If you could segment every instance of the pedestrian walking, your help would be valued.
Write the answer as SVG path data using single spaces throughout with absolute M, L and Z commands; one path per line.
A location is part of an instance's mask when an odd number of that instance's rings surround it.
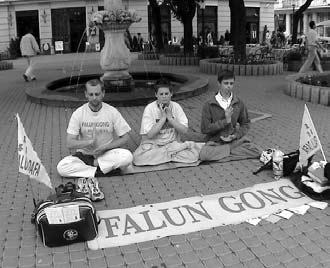
M 20 42 L 20 48 L 22 56 L 26 58 L 27 60 L 28 66 L 24 74 L 23 75 L 24 80 L 27 82 L 30 80 L 36 80 L 36 77 L 33 72 L 35 67 L 35 60 L 34 56 L 35 56 L 40 53 L 39 45 L 38 44 L 35 38 L 32 34 L 32 31 L 29 27 L 26 31 L 26 33 L 22 38 Z
M 314 61 L 317 70 L 321 73 L 323 73 L 323 71 L 317 51 L 320 49 L 325 51 L 325 50 L 319 41 L 319 38 L 317 33 L 315 29 L 316 27 L 315 23 L 316 22 L 312 21 L 309 24 L 310 28 L 307 34 L 306 33 L 306 38 L 308 51 L 308 55 L 306 60 L 302 67 L 300 68 L 299 73 L 303 73 L 307 71 Z

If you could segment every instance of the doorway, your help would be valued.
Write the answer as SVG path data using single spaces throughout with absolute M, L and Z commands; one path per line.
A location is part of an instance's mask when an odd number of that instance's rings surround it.
M 81 52 L 85 51 L 85 43 L 87 39 L 86 32 L 85 33 L 86 25 L 86 20 L 85 7 L 78 7 L 74 8 L 51 9 L 52 23 L 52 28 L 53 44 L 56 41 L 63 41 L 63 46 L 64 52 Z
M 29 10 L 27 11 L 16 11 L 16 15 L 17 35 L 20 39 L 23 35 L 25 35 L 27 29 L 31 29 L 33 34 L 37 41 L 40 46 L 39 24 L 38 15 L 38 10 Z
M 259 23 L 260 15 L 260 8 L 250 7 L 246 7 L 246 43 L 249 44 L 255 44 L 259 42 L 259 29 L 260 21 Z

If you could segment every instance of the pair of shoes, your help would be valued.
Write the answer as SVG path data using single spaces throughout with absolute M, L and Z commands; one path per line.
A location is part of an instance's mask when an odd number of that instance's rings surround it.
M 94 201 L 99 201 L 104 199 L 104 194 L 100 189 L 98 185 L 98 182 L 96 178 L 90 177 L 92 178 L 88 178 L 88 185 L 91 192 L 91 200 Z
M 99 188 L 97 179 L 92 177 L 90 178 L 79 178 L 77 183 L 78 187 L 77 192 L 83 193 L 85 196 L 93 201 L 99 201 L 103 199 L 104 199 L 104 195 L 100 188 Z
M 23 79 L 24 77 L 25 82 L 29 82 L 29 80 L 27 76 L 28 75 L 23 74 Z
M 87 178 L 79 178 L 77 182 L 77 187 L 76 191 L 80 193 L 84 194 L 84 196 L 90 199 L 91 197 L 91 193 L 88 186 Z
M 36 77 L 34 77 L 30 79 L 32 80 L 30 81 L 35 81 L 36 79 Z

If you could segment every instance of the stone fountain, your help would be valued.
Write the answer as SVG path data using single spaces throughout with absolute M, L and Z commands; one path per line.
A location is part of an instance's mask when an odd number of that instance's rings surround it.
M 105 43 L 100 55 L 100 63 L 101 67 L 104 72 L 103 76 L 101 78 L 104 84 L 105 90 L 109 92 L 117 92 L 130 91 L 133 83 L 132 77 L 128 71 L 130 64 L 130 52 L 125 43 L 125 33 L 132 23 L 137 22 L 141 20 L 134 11 L 130 11 L 123 9 L 122 0 L 104 0 L 104 9 L 106 10 L 95 12 L 91 18 L 91 22 L 102 30 L 104 31 L 105 39 Z
M 141 20 L 134 11 L 130 11 L 123 9 L 122 0 L 105 0 L 104 3 L 105 10 L 93 13 L 91 17 L 91 26 L 96 26 L 103 30 L 105 35 L 105 44 L 101 52 L 100 64 L 103 74 L 97 73 L 88 73 L 63 77 L 61 72 L 56 79 L 49 81 L 37 81 L 26 87 L 25 91 L 29 100 L 33 102 L 48 105 L 67 107 L 77 107 L 86 102 L 85 93 L 85 86 L 86 82 L 92 79 L 101 79 L 104 83 L 106 92 L 104 101 L 116 106 L 130 106 L 145 105 L 155 99 L 154 90 L 154 85 L 161 79 L 165 79 L 170 82 L 174 93 L 173 100 L 185 99 L 200 94 L 206 91 L 208 86 L 208 79 L 202 77 L 189 74 L 179 74 L 148 71 L 145 67 L 143 72 L 129 72 L 130 60 L 130 52 L 125 43 L 125 33 L 132 23 L 137 22 Z M 57 75 L 52 73 L 53 77 Z

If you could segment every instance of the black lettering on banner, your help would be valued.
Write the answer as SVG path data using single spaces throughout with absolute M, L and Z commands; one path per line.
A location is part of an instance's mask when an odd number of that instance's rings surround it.
M 169 214 L 168 209 L 162 209 L 158 210 L 161 211 L 165 217 L 168 222 L 172 225 L 177 226 L 181 226 L 185 224 L 186 222 L 186 220 L 182 213 L 180 209 L 180 207 L 174 207 L 173 209 L 177 210 L 181 216 L 182 220 L 181 223 L 176 223 Z
M 34 171 L 33 170 L 34 176 L 39 176 L 41 165 L 38 163 L 36 163 Z
M 294 190 L 295 190 L 294 188 L 288 185 L 286 186 L 281 186 L 279 189 L 280 192 L 285 196 L 292 199 L 299 199 L 305 196 L 305 194 L 304 194 L 298 190 L 296 188 L 296 191 L 292 193 L 297 194 L 297 196 L 290 195 L 288 192 L 284 191 L 284 188 L 288 188 Z
M 41 164 L 37 162 L 35 162 L 31 160 L 27 160 L 25 156 L 26 155 L 20 155 L 19 153 L 18 158 L 19 164 L 19 168 L 25 170 L 23 171 L 27 171 L 30 175 L 37 176 L 39 176 L 40 171 L 41 167 Z
M 137 233 L 146 232 L 146 230 L 144 230 L 132 219 L 130 215 L 126 214 L 125 221 L 125 230 L 123 234 L 124 235 L 129 235 L 132 233 L 128 232 L 128 229 L 133 229 L 137 230 L 134 232 Z
M 31 164 L 31 160 L 27 161 L 25 158 L 24 169 L 24 170 L 28 170 L 28 168 Z
M 166 224 L 165 221 L 162 221 L 162 222 L 161 226 L 155 227 L 150 218 L 149 211 L 149 210 L 141 212 L 138 214 L 142 214 L 149 228 L 147 231 L 151 231 L 161 229 L 168 226 Z
M 240 194 L 240 198 L 245 205 L 250 208 L 255 209 L 260 209 L 265 207 L 265 202 L 259 197 L 254 193 L 252 192 L 244 192 Z M 246 195 L 248 195 L 248 194 L 252 196 L 258 203 L 259 201 L 259 206 L 253 206 L 253 204 L 249 204 L 251 203 L 246 200 Z
M 33 173 L 35 162 L 31 161 L 33 162 L 29 162 L 31 163 L 29 167 L 29 173 L 33 175 Z
M 265 191 L 259 190 L 256 191 L 260 194 L 266 199 L 271 202 L 271 205 L 278 204 L 278 203 L 273 201 L 272 199 L 276 199 L 280 201 L 287 202 L 287 200 L 282 197 L 277 193 L 275 192 L 273 188 L 267 189 L 268 192 L 263 192 Z M 269 193 L 270 192 L 274 193 L 273 194 Z
M 313 136 L 312 138 L 305 143 L 302 147 L 302 148 L 307 154 L 318 147 L 318 140 L 316 136 Z
M 228 207 L 225 203 L 224 200 L 225 198 L 230 199 L 236 199 L 232 196 L 223 196 L 225 197 L 220 197 L 218 200 L 219 203 L 221 207 L 225 210 L 229 212 L 238 213 L 239 213 L 245 210 L 245 209 L 241 203 L 233 203 L 234 205 L 238 207 L 238 209 L 236 210 L 233 209 Z
M 113 229 L 114 226 L 117 230 L 119 228 L 118 225 L 118 223 L 120 220 L 119 216 L 114 216 L 116 217 L 105 218 L 103 219 L 106 225 L 107 230 L 108 234 L 109 235 L 105 237 L 108 238 L 116 237 L 119 235 L 115 235 Z M 118 222 L 115 222 L 113 225 L 111 222 L 112 219 L 114 219 Z
M 202 216 L 203 216 L 208 219 L 212 220 L 212 218 L 205 209 L 202 205 L 203 200 L 198 202 L 194 203 L 197 204 L 201 207 L 201 208 L 203 211 L 197 209 L 191 206 L 187 205 L 183 205 L 182 207 L 184 207 L 188 212 L 193 219 L 193 221 L 192 223 L 200 222 L 200 220 L 196 220 L 196 219 L 192 213 L 193 212 Z

